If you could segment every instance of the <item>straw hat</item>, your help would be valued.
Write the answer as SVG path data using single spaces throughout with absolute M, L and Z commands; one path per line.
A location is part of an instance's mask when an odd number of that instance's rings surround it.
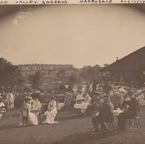
M 25 96 L 25 99 L 28 100 L 32 100 L 32 97 L 28 96 Z

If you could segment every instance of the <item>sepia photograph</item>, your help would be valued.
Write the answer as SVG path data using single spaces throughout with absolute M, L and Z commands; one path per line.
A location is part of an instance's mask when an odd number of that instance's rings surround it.
M 145 49 L 145 4 L 79 4 L 66 5 L 62 4 L 58 5 L 53 4 L 51 5 L 0 5 L 0 144 L 145 144 Z

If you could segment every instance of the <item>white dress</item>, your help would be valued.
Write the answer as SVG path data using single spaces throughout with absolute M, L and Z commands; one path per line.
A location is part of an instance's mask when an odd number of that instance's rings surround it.
M 144 94 L 142 94 L 138 96 L 137 99 L 139 103 L 140 106 L 145 106 Z
M 5 110 L 5 108 L 1 108 L 2 107 L 6 105 L 2 102 L 0 102 L 0 119 L 2 118 L 3 114 L 3 113 Z
M 37 117 L 34 113 L 30 112 L 31 108 L 30 109 L 30 104 L 26 103 L 24 103 L 23 106 L 23 108 L 27 108 L 28 110 L 28 119 L 31 125 L 38 125 L 38 121 Z M 22 125 L 22 121 L 21 123 L 18 125 Z M 22 115 L 20 116 L 22 117 Z M 22 119 L 23 118 L 21 118 L 21 119 Z
M 41 123 L 49 123 L 50 124 L 57 123 L 57 122 L 53 120 L 55 119 L 57 112 L 57 104 L 55 100 L 51 100 L 53 101 L 49 102 L 48 106 L 48 110 L 44 113 L 44 116 L 46 116 L 46 119 Z
M 86 107 L 82 109 L 81 112 L 84 113 L 86 112 L 86 109 L 90 102 L 92 98 L 87 94 L 85 97 L 83 104 L 84 107 Z

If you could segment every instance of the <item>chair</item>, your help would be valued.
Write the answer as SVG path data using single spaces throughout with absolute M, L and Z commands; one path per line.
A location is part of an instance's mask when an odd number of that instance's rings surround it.
M 114 130 L 114 122 L 104 122 L 104 124 L 106 127 L 106 129 L 107 127 L 110 132 L 110 130 Z
M 112 114 L 109 110 L 106 115 L 106 113 L 103 114 L 103 112 L 101 115 L 104 126 L 108 129 L 108 131 L 113 130 L 114 130 L 114 119 L 113 112 Z M 107 110 L 106 109 L 106 111 L 107 111 Z M 101 129 L 102 131 L 102 128 Z
M 25 108 L 21 108 L 20 111 L 22 115 L 22 124 L 23 126 L 27 126 L 29 121 L 28 118 L 28 109 Z
M 0 115 L 2 115 L 1 118 L 5 118 L 6 110 L 5 108 L 0 108 Z
M 130 129 L 131 125 L 132 125 L 131 120 L 132 119 L 136 120 L 135 121 L 134 125 L 137 125 L 137 127 L 139 131 L 142 130 L 142 127 L 139 120 L 139 116 L 132 118 L 130 118 L 126 119 L 125 122 L 125 126 L 127 130 L 127 125 L 129 125 L 129 129 Z M 128 123 L 129 121 L 129 124 Z
M 107 122 L 103 122 L 105 126 L 108 130 L 110 132 L 112 130 L 114 130 L 114 122 L 112 121 L 113 122 L 109 122 L 105 121 Z M 99 123 L 98 121 L 98 126 L 99 124 L 100 126 L 99 131 L 100 129 L 102 132 L 103 128 L 101 127 L 101 124 L 100 124 Z M 89 130 L 90 132 L 95 129 L 94 127 Z
M 142 130 L 142 127 L 140 123 L 139 118 L 140 107 L 137 107 L 138 111 L 137 114 L 138 115 L 131 118 L 127 118 L 125 121 L 125 126 L 127 130 L 128 121 L 129 123 L 129 129 L 130 129 L 132 122 L 131 124 L 131 119 L 134 119 L 135 123 L 133 124 L 137 125 L 137 127 L 139 131 Z

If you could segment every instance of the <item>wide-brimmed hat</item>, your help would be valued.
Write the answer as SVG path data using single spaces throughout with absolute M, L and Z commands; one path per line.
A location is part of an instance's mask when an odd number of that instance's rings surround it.
M 103 98 L 110 98 L 108 97 L 110 96 L 106 95 L 101 98 L 105 99 Z
M 32 100 L 32 97 L 30 96 L 25 96 L 25 99 L 28 100 Z
M 95 95 L 99 95 L 98 91 L 93 91 L 93 93 L 91 94 Z
M 33 98 L 39 98 L 40 97 L 40 93 L 32 93 L 31 96 Z

